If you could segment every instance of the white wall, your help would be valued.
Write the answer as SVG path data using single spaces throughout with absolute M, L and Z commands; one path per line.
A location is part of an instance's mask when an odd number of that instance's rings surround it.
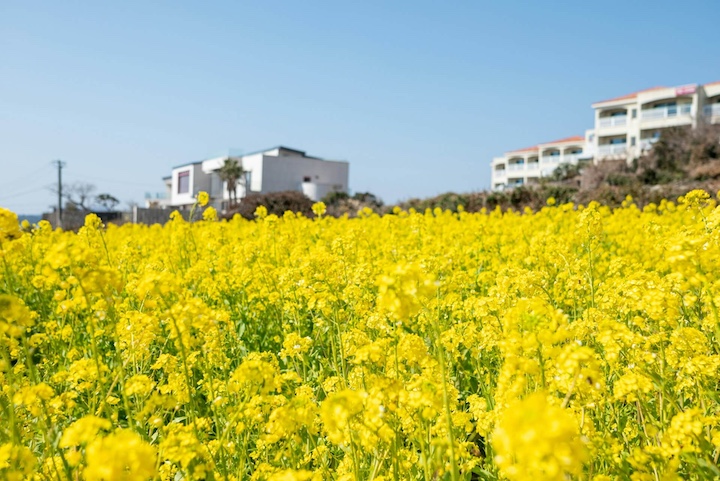
M 210 181 L 207 175 L 202 172 L 202 163 L 195 163 L 174 168 L 172 172 L 170 204 L 173 206 L 179 206 L 191 204 L 195 203 L 195 198 L 198 192 L 203 190 L 207 191 L 210 187 Z M 180 173 L 185 171 L 189 171 L 189 188 L 187 193 L 178 193 L 178 177 Z
M 329 161 L 297 156 L 274 157 L 265 155 L 262 161 L 262 193 L 292 190 L 293 191 L 303 191 L 303 184 L 308 177 L 310 183 L 319 185 L 313 189 L 317 193 L 326 193 L 333 190 L 348 192 L 349 163 L 340 161 Z M 256 180 L 253 178 L 253 188 Z
M 348 192 L 349 164 L 343 161 L 328 161 L 300 155 L 285 149 L 275 149 L 268 151 L 241 157 L 241 164 L 244 170 L 250 172 L 249 192 L 245 192 L 245 187 L 242 182 L 238 183 L 237 196 L 241 198 L 251 193 L 266 193 L 282 191 L 297 191 L 306 193 L 312 200 L 319 200 L 328 193 L 334 191 Z M 186 206 L 194 204 L 198 192 L 207 191 L 211 198 L 211 205 L 221 210 L 223 202 L 230 198 L 225 184 L 216 172 L 223 164 L 227 156 L 223 156 L 174 168 L 171 175 L 170 205 L 175 206 Z M 182 194 L 178 193 L 178 174 L 189 170 L 189 192 Z

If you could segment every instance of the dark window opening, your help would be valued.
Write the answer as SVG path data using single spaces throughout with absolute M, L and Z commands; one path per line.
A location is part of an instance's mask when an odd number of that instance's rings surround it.
M 190 171 L 186 171 L 178 173 L 178 194 L 184 194 L 189 193 L 189 181 Z

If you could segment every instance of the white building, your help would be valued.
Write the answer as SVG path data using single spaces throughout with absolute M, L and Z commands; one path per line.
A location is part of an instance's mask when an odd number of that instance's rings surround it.
M 580 136 L 574 136 L 525 148 L 507 152 L 504 156 L 493 159 L 492 164 L 492 190 L 501 190 L 507 187 L 516 187 L 516 186 L 536 183 L 540 177 L 549 177 L 560 164 L 576 164 L 580 159 L 584 158 L 586 141 L 586 137 Z
M 663 130 L 670 127 L 683 126 L 697 127 L 701 123 L 720 123 L 720 81 L 704 85 L 688 85 L 676 87 L 655 87 L 619 97 L 594 103 L 592 106 L 595 111 L 595 135 L 592 140 L 596 161 L 607 159 L 625 159 L 629 161 L 638 157 L 660 138 Z
M 676 87 L 656 87 L 592 104 L 595 114 L 594 128 L 587 130 L 584 137 L 577 136 L 509 152 L 492 160 L 492 190 L 534 183 L 541 177 L 550 175 L 557 166 L 566 163 L 575 164 L 581 160 L 598 162 L 611 159 L 622 159 L 630 162 L 651 148 L 652 144 L 659 139 L 664 129 L 677 126 L 696 127 L 702 123 L 720 124 L 720 81 L 702 85 L 688 85 Z
M 329 193 L 335 191 L 348 192 L 349 163 L 345 161 L 333 161 L 307 155 L 304 151 L 279 146 L 270 149 L 235 157 L 246 172 L 245 178 L 239 180 L 237 186 L 238 199 L 252 193 L 267 193 L 283 191 L 300 191 L 311 199 L 317 201 Z M 209 193 L 211 199 L 210 204 L 221 211 L 228 207 L 229 195 L 227 187 L 216 172 L 230 156 L 222 156 L 174 167 L 170 176 L 163 179 L 166 185 L 168 205 L 177 208 L 186 208 L 192 206 L 198 193 L 203 190 Z

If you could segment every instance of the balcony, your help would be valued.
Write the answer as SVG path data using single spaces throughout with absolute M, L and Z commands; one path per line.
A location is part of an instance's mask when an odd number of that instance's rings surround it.
M 717 104 L 708 105 L 704 107 L 704 115 L 707 117 L 720 117 L 720 103 L 715 103 Z
M 606 128 L 619 126 L 623 126 L 627 125 L 627 115 L 615 115 L 617 116 L 601 117 L 599 118 L 598 125 L 599 128 Z
M 521 171 L 525 170 L 525 164 L 523 163 L 510 163 L 512 164 L 508 164 L 508 170 L 511 171 Z
M 564 163 L 577 164 L 582 153 L 574 153 L 572 154 L 565 154 L 562 158 L 562 163 Z
M 547 164 L 549 163 L 558 164 L 560 163 L 561 157 L 560 155 L 553 155 L 549 156 L 542 156 L 541 159 L 542 163 Z
M 617 155 L 626 153 L 627 147 L 626 142 L 621 144 L 606 144 L 598 146 L 598 154 L 601 156 Z
M 537 162 L 529 162 L 527 165 L 527 170 L 533 172 L 538 170 L 539 168 L 539 163 Z
M 674 118 L 685 115 L 690 116 L 692 109 L 692 104 L 681 104 L 676 106 L 666 106 L 641 110 L 641 120 L 656 120 L 670 118 Z

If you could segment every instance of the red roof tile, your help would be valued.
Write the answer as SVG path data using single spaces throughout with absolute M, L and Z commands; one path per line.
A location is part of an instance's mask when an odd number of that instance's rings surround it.
M 645 89 L 629 94 L 609 99 L 602 100 L 594 103 L 603 103 L 607 102 L 623 100 L 635 98 L 638 94 L 651 91 L 667 88 L 667 87 L 659 86 Z
M 538 149 L 538 148 L 537 144 L 536 146 L 528 147 L 527 148 L 515 149 L 508 152 L 520 152 L 536 150 Z
M 584 142 L 585 139 L 584 136 L 573 136 L 565 138 L 549 142 L 543 142 L 540 144 L 530 147 L 511 150 L 506 153 L 514 153 L 530 151 L 537 150 L 539 147 L 539 145 L 555 144 L 559 143 L 578 142 Z
M 585 136 L 573 136 L 565 138 L 549 142 L 545 142 L 542 144 L 554 144 L 558 143 L 575 142 L 580 142 L 585 140 Z

